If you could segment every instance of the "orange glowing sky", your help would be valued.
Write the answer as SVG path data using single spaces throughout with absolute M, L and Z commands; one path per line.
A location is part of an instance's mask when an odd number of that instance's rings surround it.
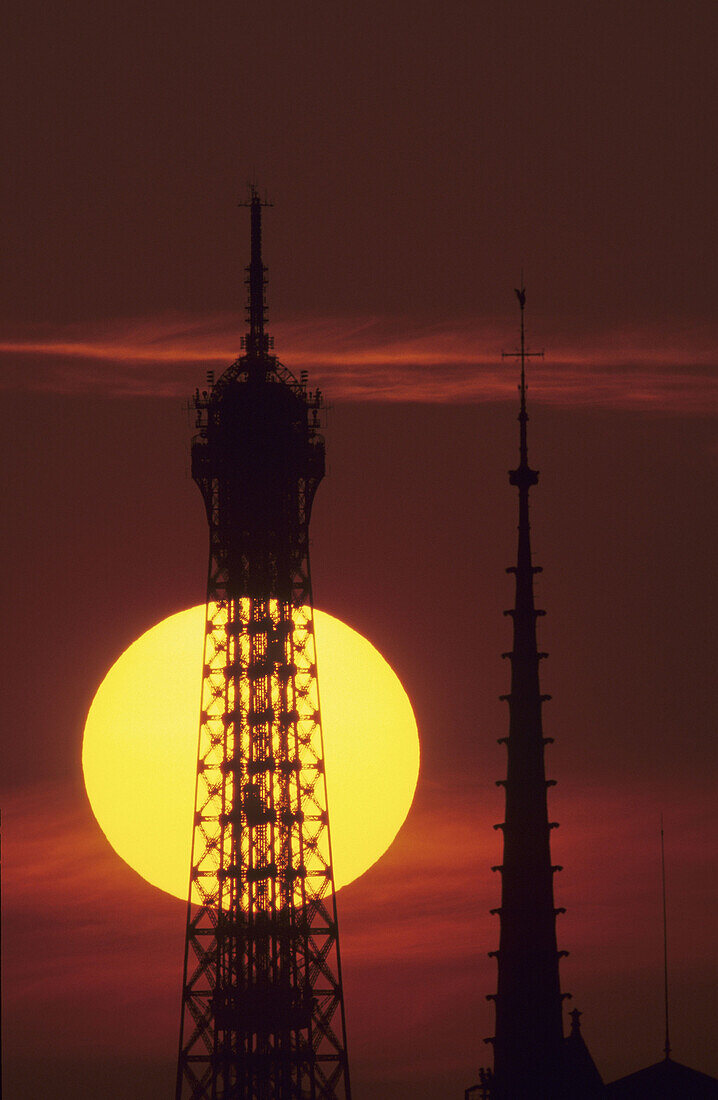
M 542 637 L 550 757 L 557 882 L 564 978 L 595 1059 L 608 1080 L 660 1058 L 662 1043 L 658 821 L 665 814 L 675 1058 L 715 1075 L 716 995 L 709 979 L 715 936 L 715 545 L 717 485 L 715 314 L 715 3 L 629 4 L 415 2 L 198 4 L 37 3 L 7 0 L 2 115 L 11 159 L 0 181 L 4 226 L 0 346 L 6 627 L 2 640 L 3 978 L 4 1079 L 12 1100 L 73 1100 L 79 1094 L 153 1100 L 172 1091 L 186 907 L 155 890 L 117 860 L 94 824 L 80 777 L 81 731 L 95 688 L 119 653 L 155 622 L 203 600 L 207 553 L 204 508 L 189 475 L 188 395 L 237 354 L 244 325 L 246 212 L 235 208 L 252 173 L 274 203 L 264 219 L 270 328 L 280 359 L 327 393 L 327 473 L 312 515 L 312 571 L 316 604 L 368 637 L 396 670 L 412 702 L 421 736 L 422 773 L 411 814 L 387 855 L 338 896 L 350 1050 L 356 1100 L 443 1100 L 472 1084 L 488 1056 L 496 946 L 497 864 L 504 756 L 507 623 L 517 507 L 505 473 L 516 460 L 515 368 L 499 358 L 516 344 L 515 287 L 525 269 L 529 342 L 547 354 L 529 370 L 530 457 L 542 474 L 531 504 Z

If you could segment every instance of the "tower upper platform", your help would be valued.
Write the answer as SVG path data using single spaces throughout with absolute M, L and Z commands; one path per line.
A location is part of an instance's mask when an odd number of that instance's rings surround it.
M 214 536 L 215 552 L 222 556 L 226 567 L 228 592 L 237 595 L 288 595 L 292 586 L 292 577 L 306 555 L 308 525 L 314 493 L 325 472 L 325 451 L 319 420 L 324 404 L 320 390 L 308 391 L 304 372 L 299 380 L 271 353 L 272 341 L 265 331 L 266 313 L 265 293 L 266 273 L 261 254 L 261 200 L 255 188 L 251 188 L 251 259 L 247 270 L 249 330 L 243 340 L 243 352 L 206 391 L 194 393 L 198 432 L 192 445 L 192 476 L 200 488 Z

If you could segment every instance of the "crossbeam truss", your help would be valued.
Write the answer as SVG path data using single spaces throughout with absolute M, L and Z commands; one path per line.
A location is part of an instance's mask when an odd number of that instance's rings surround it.
M 208 602 L 192 867 L 192 898 L 185 963 L 183 1029 L 177 1096 L 199 1100 L 300 1098 L 333 1099 L 345 1075 L 345 1050 L 336 922 L 312 610 L 275 599 L 245 598 Z

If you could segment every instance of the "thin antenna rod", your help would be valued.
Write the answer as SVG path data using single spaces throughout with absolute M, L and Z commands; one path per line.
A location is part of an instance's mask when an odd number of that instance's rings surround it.
M 668 974 L 667 929 L 666 887 L 663 816 L 661 812 L 661 860 L 662 882 L 663 920 L 664 958 L 664 993 L 665 1015 L 665 1036 L 664 1051 L 666 1060 L 670 1059 L 671 1050 L 669 1034 L 669 1007 Z

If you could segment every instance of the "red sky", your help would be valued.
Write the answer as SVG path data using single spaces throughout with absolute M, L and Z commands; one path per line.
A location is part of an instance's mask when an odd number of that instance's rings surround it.
M 148 886 L 116 859 L 92 821 L 78 768 L 84 717 L 97 684 L 118 654 L 150 624 L 204 598 L 206 531 L 200 495 L 188 477 L 190 428 L 181 401 L 237 353 L 242 329 L 248 217 L 234 208 L 251 173 L 277 203 L 265 216 L 271 327 L 281 359 L 322 386 L 332 407 L 326 428 L 329 475 L 318 493 L 311 534 L 315 602 L 367 635 L 398 671 L 415 705 L 424 759 L 415 805 L 396 843 L 379 864 L 339 896 L 351 1067 L 357 1100 L 438 1100 L 462 1093 L 486 1061 L 498 935 L 496 875 L 504 752 L 494 741 L 506 732 L 508 620 L 517 508 L 505 473 L 516 459 L 515 376 L 499 355 L 516 344 L 513 286 L 526 268 L 531 343 L 547 353 L 530 371 L 530 457 L 541 472 L 532 513 L 542 627 L 550 770 L 558 878 L 563 985 L 583 1012 L 584 1035 L 606 1080 L 660 1058 L 662 1041 L 659 813 L 665 814 L 674 1057 L 714 1074 L 715 994 L 715 648 L 716 412 L 712 5 L 520 3 L 265 4 L 251 13 L 232 5 L 10 2 L 3 76 L 11 163 L 2 181 L 6 244 L 0 341 L 6 598 L 2 743 L 5 1082 L 9 1100 L 102 1094 L 152 1100 L 173 1090 L 185 907 Z

